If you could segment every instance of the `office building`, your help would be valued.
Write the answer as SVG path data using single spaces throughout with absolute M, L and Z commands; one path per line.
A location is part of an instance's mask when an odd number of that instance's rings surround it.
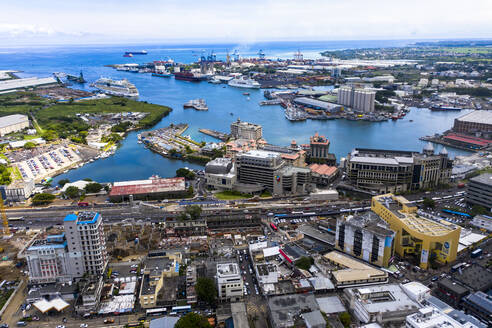
M 439 185 L 448 183 L 451 175 L 453 161 L 449 159 L 445 148 L 438 154 L 434 154 L 434 149 L 430 143 L 425 146 L 422 153 L 406 151 L 383 150 L 369 149 L 354 149 L 347 157 L 345 164 L 348 178 L 351 184 L 358 188 L 365 190 L 373 191 L 377 193 L 396 192 L 401 192 L 435 187 Z
M 333 280 L 338 288 L 342 288 L 372 284 L 383 283 L 388 282 L 388 276 L 387 272 L 380 270 L 376 268 L 337 251 L 332 251 L 332 252 L 325 254 L 323 258 L 330 263 L 338 268 L 338 270 L 333 270 L 331 273 Z
M 235 168 L 234 164 L 230 158 L 216 158 L 206 164 L 205 169 L 205 182 L 208 188 L 212 188 L 218 190 L 232 190 L 236 182 L 236 175 Z
M 419 309 L 417 312 L 407 316 L 406 321 L 406 327 L 411 328 L 478 328 L 480 327 L 470 322 L 461 322 L 451 317 L 451 316 L 436 308 L 431 306 L 430 306 Z
M 238 117 L 237 121 L 233 122 L 230 127 L 231 133 L 231 137 L 235 139 L 241 139 L 252 140 L 257 141 L 262 138 L 262 129 L 261 125 L 259 125 L 247 122 L 241 122 Z
M 338 103 L 351 108 L 355 111 L 367 113 L 374 112 L 375 104 L 375 92 L 373 91 L 362 89 L 357 89 L 353 87 L 346 87 L 340 87 L 338 91 Z
M 29 127 L 29 124 L 28 115 L 15 114 L 13 115 L 9 115 L 1 117 L 0 118 L 0 136 L 2 137 L 10 133 L 20 131 Z
M 425 218 L 418 215 L 416 205 L 403 197 L 390 194 L 384 194 L 372 198 L 371 209 L 388 223 L 391 229 L 397 233 L 394 239 L 394 246 L 395 252 L 403 258 L 410 256 L 416 256 L 419 261 L 421 268 L 427 269 L 430 260 L 434 260 L 443 264 L 452 262 L 456 260 L 457 250 L 460 236 L 461 228 L 444 220 L 440 221 L 436 221 Z
M 81 267 L 79 270 L 71 265 L 71 260 L 69 256 L 65 234 L 53 235 L 48 236 L 44 239 L 37 239 L 26 249 L 25 254 L 29 275 L 29 282 L 36 284 L 41 283 L 64 282 L 68 282 L 83 276 L 84 272 Z
M 437 288 L 433 290 L 433 293 L 436 297 L 445 302 L 453 307 L 458 307 L 461 303 L 464 298 L 470 293 L 469 289 L 456 282 L 455 282 L 448 278 L 444 278 L 437 281 Z
M 477 205 L 485 207 L 489 212 L 492 208 L 492 174 L 488 173 L 485 173 L 478 176 L 471 178 L 467 186 L 466 194 L 465 198 L 466 202 L 473 205 Z
M 485 110 L 476 110 L 455 119 L 453 129 L 452 127 L 453 132 L 467 134 L 485 138 L 490 139 L 492 136 L 492 112 Z
M 393 256 L 395 232 L 389 228 L 389 224 L 382 219 L 376 214 L 372 212 L 367 212 L 363 214 L 338 218 L 337 222 L 335 248 L 341 251 L 375 265 L 384 267 L 388 267 L 390 258 Z
M 406 317 L 418 311 L 420 307 L 418 303 L 412 300 L 405 292 L 400 284 L 386 284 L 382 285 L 366 286 L 358 288 L 348 288 L 344 290 L 344 296 L 356 318 L 363 323 L 368 323 L 375 322 L 384 325 L 390 325 L 399 326 L 406 321 Z
M 243 280 L 240 271 L 238 263 L 224 263 L 222 264 L 217 264 L 217 284 L 219 299 L 226 301 L 236 302 L 241 300 L 243 296 Z
M 64 220 L 65 232 L 69 254 L 73 270 L 91 275 L 100 275 L 104 273 L 108 260 L 108 256 L 106 251 L 105 236 L 102 221 L 102 217 L 99 213 L 93 212 L 78 212 L 78 214 L 70 214 L 66 216 Z
M 492 296 L 489 295 L 481 291 L 471 294 L 464 298 L 463 306 L 467 312 L 479 318 L 490 326 L 492 326 Z

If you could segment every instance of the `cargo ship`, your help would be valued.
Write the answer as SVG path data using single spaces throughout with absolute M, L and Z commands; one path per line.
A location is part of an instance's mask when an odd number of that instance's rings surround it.
M 148 52 L 146 50 L 143 50 L 139 51 L 129 51 L 125 52 L 124 56 L 125 55 L 147 55 Z
M 428 108 L 432 111 L 461 111 L 462 109 L 462 108 L 447 106 L 441 106 L 443 105 L 435 106 L 435 105 Z
M 139 96 L 139 93 L 136 87 L 126 79 L 118 80 L 114 80 L 107 78 L 101 78 L 94 82 L 91 86 L 98 89 L 104 93 L 109 95 L 127 97 L 131 98 L 135 98 Z
M 193 73 L 188 71 L 184 71 L 186 72 L 175 72 L 174 75 L 176 80 L 190 81 L 193 82 L 199 82 L 203 80 L 204 80 L 204 78 Z

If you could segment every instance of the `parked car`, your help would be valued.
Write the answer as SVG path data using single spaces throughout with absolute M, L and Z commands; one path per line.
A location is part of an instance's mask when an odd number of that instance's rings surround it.
M 107 324 L 114 323 L 116 321 L 114 319 L 110 318 L 106 319 L 105 318 L 104 323 Z

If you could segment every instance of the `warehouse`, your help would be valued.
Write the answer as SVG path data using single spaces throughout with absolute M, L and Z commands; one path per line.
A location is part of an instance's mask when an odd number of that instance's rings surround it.
M 18 79 L 13 79 L 0 82 L 0 93 L 5 93 L 14 92 L 22 90 L 27 89 L 43 86 L 49 86 L 56 85 L 57 81 L 53 77 L 41 78 L 33 77 L 28 78 Z
M 24 129 L 29 127 L 29 121 L 27 115 L 15 114 L 11 115 L 0 117 L 0 136 L 4 136 L 7 134 L 14 132 L 20 131 Z
M 147 200 L 152 199 L 175 198 L 184 197 L 187 193 L 186 186 L 184 178 L 166 178 L 152 177 L 146 180 L 125 181 L 119 182 L 114 182 L 114 183 L 109 196 L 112 201 L 121 201 L 128 200 L 131 196 L 135 199 L 143 199 Z
M 490 111 L 482 110 L 476 110 L 460 117 L 455 119 L 453 129 L 453 131 L 458 133 L 473 134 L 476 136 L 480 136 L 484 138 L 490 138 L 492 135 L 492 114 Z
M 331 113 L 340 111 L 341 107 L 340 105 L 335 104 L 310 98 L 304 97 L 299 97 L 294 99 L 294 102 L 300 105 L 319 110 L 323 110 Z

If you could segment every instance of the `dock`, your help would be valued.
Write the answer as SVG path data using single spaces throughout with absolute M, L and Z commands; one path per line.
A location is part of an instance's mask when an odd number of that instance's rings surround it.
M 213 137 L 220 140 L 225 141 L 226 141 L 229 139 L 230 135 L 225 133 L 214 130 L 208 129 L 199 129 L 199 133 L 200 132 Z

